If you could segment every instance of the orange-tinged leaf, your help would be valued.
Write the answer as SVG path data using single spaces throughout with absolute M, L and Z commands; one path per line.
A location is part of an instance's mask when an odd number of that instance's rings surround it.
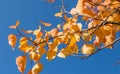
M 75 8 L 71 9 L 70 13 L 74 15 L 75 14 L 82 14 L 84 7 L 83 6 L 84 0 L 78 0 L 77 4 Z
M 34 30 L 33 33 L 35 35 L 37 35 L 41 30 L 41 26 L 39 26 L 38 29 Z
M 64 48 L 60 51 L 66 56 L 68 56 L 72 54 L 72 51 L 70 47 L 65 47 L 67 48 Z
M 32 71 L 33 70 L 29 70 L 27 74 L 33 74 Z
M 90 16 L 94 16 L 94 15 L 93 11 L 92 11 L 88 9 L 83 9 L 82 13 L 85 14 L 89 15 Z
M 64 53 L 60 52 L 56 55 L 61 58 L 66 58 L 66 55 Z
M 33 67 L 32 70 L 32 74 L 38 74 L 42 71 L 43 67 L 44 66 L 40 63 L 36 63 Z
M 8 40 L 15 40 L 17 38 L 15 34 L 9 34 L 8 36 Z
M 22 29 L 20 30 L 26 34 L 30 34 L 34 32 L 31 30 L 26 30 Z
M 57 52 L 55 51 L 48 51 L 46 54 L 46 59 L 50 60 L 48 61 L 55 59 Z
M 35 61 L 33 62 L 38 62 L 39 61 L 41 57 L 39 53 L 38 55 L 37 53 L 32 51 L 31 53 L 30 51 L 30 59 L 33 60 Z
M 39 46 L 37 49 L 37 51 L 40 55 L 44 55 L 46 52 L 46 50 L 43 46 Z
M 71 38 L 70 42 L 68 46 L 70 47 L 75 45 L 77 41 L 76 42 L 76 37 L 73 35 Z
M 20 43 L 21 45 L 28 42 L 28 39 L 26 37 L 22 37 L 20 40 Z
M 19 48 L 22 52 L 26 53 L 32 50 L 34 50 L 34 47 L 29 45 L 27 44 L 29 43 L 25 43 L 21 45 L 20 44 Z
M 22 73 L 24 73 L 26 66 L 27 57 L 25 56 L 18 56 L 16 59 L 16 64 L 18 68 L 18 70 Z
M 14 48 L 16 44 L 17 38 L 15 34 L 9 34 L 8 37 L 8 42 L 10 46 L 14 49 Z
M 82 54 L 86 54 L 87 55 L 91 54 L 95 52 L 95 48 L 93 44 L 84 44 L 81 50 Z
M 61 29 L 61 25 L 59 24 L 58 23 L 57 27 L 60 31 Z
M 96 37 L 93 43 L 95 46 L 100 47 L 100 42 L 99 37 L 96 36 Z
M 81 41 L 80 40 L 80 34 L 76 33 L 74 35 L 76 39 L 77 42 Z
M 56 1 L 54 0 L 47 0 L 48 2 L 52 2 L 52 3 Z
M 82 37 L 83 39 L 83 40 L 87 41 L 87 42 L 92 40 L 92 36 L 88 33 L 84 33 Z
M 15 29 L 19 26 L 20 22 L 21 21 L 17 20 L 15 25 L 9 26 L 9 28 Z
M 63 12 L 61 8 L 61 11 L 55 14 L 54 16 L 58 17 L 62 17 Z
M 40 19 L 40 23 L 45 26 L 51 26 L 51 24 L 47 22 L 45 22 L 41 20 Z
M 57 36 L 58 32 L 58 30 L 59 29 L 55 28 L 51 30 L 50 33 L 52 37 L 53 37 Z
M 105 45 L 110 45 L 115 39 L 115 34 L 111 34 L 107 36 L 105 36 L 106 40 Z M 112 44 L 111 46 L 108 46 L 108 48 L 112 48 Z
M 111 2 L 111 0 L 103 0 L 105 1 L 101 4 L 105 5 L 109 5 Z

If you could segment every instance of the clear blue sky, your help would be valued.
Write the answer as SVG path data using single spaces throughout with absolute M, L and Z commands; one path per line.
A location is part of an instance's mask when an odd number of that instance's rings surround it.
M 44 20 L 53 24 L 53 27 L 57 26 L 55 25 L 61 20 L 59 19 L 54 17 L 54 13 L 58 12 L 59 8 L 55 8 L 58 7 L 59 7 L 61 3 L 61 0 L 57 0 L 57 2 L 53 4 L 51 3 L 47 3 L 43 0 L 0 0 L 0 74 L 20 74 L 17 69 L 15 62 L 15 58 L 21 54 L 17 47 L 15 48 L 15 52 L 13 52 L 11 48 L 8 44 L 8 42 L 7 38 L 8 34 L 13 33 L 17 34 L 17 32 L 8 28 L 8 27 L 16 22 L 16 20 L 20 20 L 21 22 L 20 27 L 22 27 L 26 29 L 33 29 L 37 28 L 39 24 L 39 19 Z M 119 59 L 120 61 L 120 43 L 116 44 L 114 49 L 106 49 L 85 60 L 80 60 L 80 58 L 71 56 L 65 59 L 56 58 L 56 59 L 50 62 L 48 61 L 44 58 L 40 61 L 43 63 L 44 67 L 43 72 L 42 70 L 41 74 L 120 74 L 120 65 L 113 66 Z M 73 7 L 74 7 L 77 0 L 64 0 L 66 1 L 65 5 L 66 4 L 68 10 Z M 27 71 L 29 68 L 28 67 L 27 65 Z M 29 63 L 28 65 L 30 65 Z

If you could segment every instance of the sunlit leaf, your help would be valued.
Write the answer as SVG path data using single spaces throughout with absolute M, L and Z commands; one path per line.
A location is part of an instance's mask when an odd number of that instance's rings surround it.
M 41 20 L 40 19 L 40 23 L 45 26 L 51 26 L 51 24 L 47 22 L 45 22 Z
M 56 56 L 56 52 L 54 51 L 48 51 L 46 54 L 46 59 L 51 60 L 55 59 Z
M 20 43 L 21 45 L 28 42 L 28 39 L 26 37 L 22 37 L 20 40 Z
M 36 63 L 33 67 L 32 70 L 32 74 L 38 74 L 42 71 L 43 67 L 44 66 L 40 63 Z
M 95 48 L 93 44 L 84 44 L 81 50 L 82 54 L 87 54 L 87 55 L 91 54 L 95 52 Z
M 33 62 L 38 62 L 39 61 L 41 57 L 39 53 L 38 55 L 37 53 L 32 51 L 31 53 L 30 51 L 30 59 L 33 60 L 35 61 Z
M 61 8 L 61 11 L 55 14 L 54 16 L 58 17 L 62 17 L 63 12 Z
M 17 38 L 15 34 L 9 34 L 8 37 L 8 42 L 10 46 L 14 49 L 14 48 L 16 44 Z
M 30 34 L 34 32 L 31 30 L 26 30 L 22 29 L 20 30 L 26 34 Z
M 19 48 L 22 52 L 26 53 L 32 50 L 34 50 L 34 47 L 28 44 L 29 43 L 25 43 L 21 45 L 20 44 Z
M 19 26 L 20 22 L 21 21 L 17 20 L 15 25 L 9 26 L 9 28 L 15 29 Z
M 59 24 L 58 23 L 57 27 L 60 31 L 61 29 L 61 25 Z
M 71 38 L 69 45 L 69 47 L 74 46 L 76 43 L 76 37 L 73 35 Z
M 47 0 L 48 2 L 52 2 L 52 3 L 56 1 L 54 0 Z
M 56 55 L 61 58 L 66 58 L 66 55 L 64 53 L 60 52 Z
M 18 68 L 18 70 L 22 73 L 24 73 L 26 67 L 27 57 L 25 56 L 18 56 L 16 59 L 16 64 Z
M 37 51 L 40 55 L 44 55 L 46 52 L 46 50 L 43 46 L 39 46 L 37 49 Z
M 57 28 L 53 28 L 50 32 L 51 36 L 53 37 L 57 36 L 58 32 L 58 29 Z
M 87 42 L 92 40 L 92 36 L 88 33 L 84 33 L 82 37 L 83 39 L 83 40 L 87 41 Z

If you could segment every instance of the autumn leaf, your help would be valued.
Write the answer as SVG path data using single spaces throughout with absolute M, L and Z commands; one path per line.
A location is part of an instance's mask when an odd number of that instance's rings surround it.
M 73 15 L 77 14 L 81 14 L 82 13 L 84 8 L 83 9 L 83 4 L 84 0 L 78 0 L 77 4 L 75 8 L 71 9 L 70 13 Z
M 41 55 L 44 55 L 46 53 L 46 49 L 42 46 L 39 46 L 36 51 Z
M 10 46 L 14 49 L 14 48 L 16 44 L 17 38 L 15 34 L 9 34 L 8 37 L 8 42 Z
M 26 30 L 22 29 L 20 30 L 26 34 L 32 34 L 34 32 L 31 30 Z
M 50 32 L 51 36 L 53 37 L 57 36 L 58 32 L 58 29 L 57 28 L 53 28 Z
M 109 48 L 111 48 L 114 47 L 110 44 L 115 40 L 115 34 L 112 34 L 108 35 L 105 37 L 106 39 L 105 45 L 111 45 L 107 47 Z
M 40 23 L 45 26 L 51 26 L 51 24 L 47 22 L 45 22 L 41 20 L 40 19 Z
M 84 44 L 81 50 L 82 54 L 87 54 L 87 55 L 91 54 L 95 52 L 95 48 L 94 45 L 90 44 Z
M 26 67 L 27 57 L 25 56 L 18 56 L 16 59 L 16 64 L 18 68 L 18 70 L 22 73 L 24 73 Z
M 48 51 L 46 54 L 46 59 L 48 59 L 50 61 L 54 59 L 55 59 L 56 55 L 56 52 L 54 51 Z
M 40 63 L 36 63 L 33 67 L 32 70 L 32 74 L 38 74 L 42 71 L 43 67 L 44 66 Z
M 82 37 L 84 41 L 88 41 L 87 42 L 92 40 L 92 36 L 88 33 L 84 33 Z
M 46 0 L 49 2 L 54 3 L 56 1 L 54 0 Z
M 62 17 L 63 12 L 61 8 L 61 11 L 55 14 L 54 16 L 57 17 Z
M 20 42 L 21 45 L 27 43 L 28 41 L 29 40 L 25 37 L 22 37 L 19 42 Z
M 9 28 L 15 29 L 19 26 L 20 22 L 21 21 L 17 20 L 15 25 L 9 26 Z
M 70 47 L 75 45 L 76 43 L 76 37 L 73 35 L 72 34 L 70 41 L 71 42 L 67 45 Z
M 35 61 L 33 62 L 38 62 L 40 59 L 41 58 L 40 54 L 35 53 L 37 52 L 32 51 L 28 54 L 30 55 L 30 59 L 33 60 Z
M 33 49 L 35 48 L 27 43 L 23 43 L 25 44 L 21 44 L 19 47 L 19 48 L 22 52 L 26 53 L 32 50 L 35 50 Z
M 58 24 L 57 27 L 60 31 L 61 29 L 62 28 L 60 24 Z

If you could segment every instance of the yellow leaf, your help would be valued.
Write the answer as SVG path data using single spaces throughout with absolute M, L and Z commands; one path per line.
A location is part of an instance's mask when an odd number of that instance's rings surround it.
M 84 0 L 78 0 L 77 4 L 75 8 L 71 9 L 70 13 L 73 15 L 77 14 L 81 14 L 83 10 L 84 6 L 83 8 L 83 4 Z
M 61 11 L 55 14 L 54 16 L 58 17 L 62 17 L 63 12 L 61 8 Z
M 30 54 L 30 59 L 33 60 L 35 61 L 33 62 L 38 62 L 39 61 L 41 57 L 39 53 L 38 55 L 36 52 L 31 51 Z
M 64 53 L 60 52 L 56 55 L 61 58 L 66 58 L 66 55 Z
M 46 49 L 44 48 L 45 47 L 39 46 L 36 51 L 41 55 L 44 55 L 46 53 Z
M 20 30 L 26 34 L 30 34 L 34 32 L 31 30 L 26 30 L 22 29 Z
M 18 70 L 22 73 L 24 73 L 26 67 L 26 63 L 27 57 L 25 56 L 20 56 L 16 58 L 16 64 L 18 68 Z
M 9 28 L 15 29 L 19 26 L 20 22 L 21 21 L 17 20 L 15 25 L 9 26 Z
M 40 19 L 40 23 L 45 26 L 51 26 L 51 24 L 47 22 L 45 22 L 41 20 Z
M 17 38 L 15 34 L 9 34 L 8 37 L 8 42 L 10 46 L 14 49 L 14 48 L 16 44 Z
M 22 37 L 20 40 L 20 43 L 21 45 L 28 42 L 28 39 L 26 37 Z
M 87 54 L 87 55 L 91 54 L 95 52 L 95 48 L 94 45 L 90 44 L 84 44 L 81 50 L 82 54 Z
M 57 27 L 60 31 L 61 29 L 61 25 L 59 24 L 58 23 Z
M 32 74 L 39 74 L 39 72 L 41 72 L 43 68 L 43 65 L 41 63 L 37 63 L 33 66 L 32 70 Z
M 27 74 L 33 74 L 32 71 L 33 70 L 29 70 Z
M 38 29 L 34 30 L 33 33 L 35 35 L 37 35 L 41 30 L 41 26 L 39 26 Z
M 83 39 L 83 40 L 87 41 L 91 41 L 92 40 L 92 36 L 88 33 L 84 33 L 82 37 Z
M 34 47 L 29 45 L 26 43 L 25 43 L 21 45 L 20 44 L 19 49 L 25 53 L 30 52 L 28 51 L 34 50 Z
M 66 56 L 68 56 L 72 54 L 72 51 L 70 47 L 65 47 L 67 48 L 64 48 L 60 51 Z
M 81 41 L 80 40 L 80 34 L 76 33 L 74 35 L 76 39 L 77 42 Z
M 70 47 L 75 45 L 77 41 L 76 42 L 76 37 L 73 35 L 71 38 L 70 42 L 68 46 Z
M 55 28 L 51 30 L 50 33 L 52 37 L 53 37 L 57 36 L 58 32 L 58 30 L 59 29 Z
M 112 45 L 109 44 L 111 44 L 115 39 L 115 34 L 111 34 L 107 36 L 105 36 L 106 40 L 105 45 L 109 45 L 111 46 L 107 46 L 109 47 L 107 48 L 112 48 Z
M 56 55 L 57 52 L 53 51 L 48 51 L 46 54 L 46 59 L 51 60 L 55 59 Z
M 99 37 L 96 36 L 96 37 L 93 43 L 95 46 L 100 47 L 100 42 Z

